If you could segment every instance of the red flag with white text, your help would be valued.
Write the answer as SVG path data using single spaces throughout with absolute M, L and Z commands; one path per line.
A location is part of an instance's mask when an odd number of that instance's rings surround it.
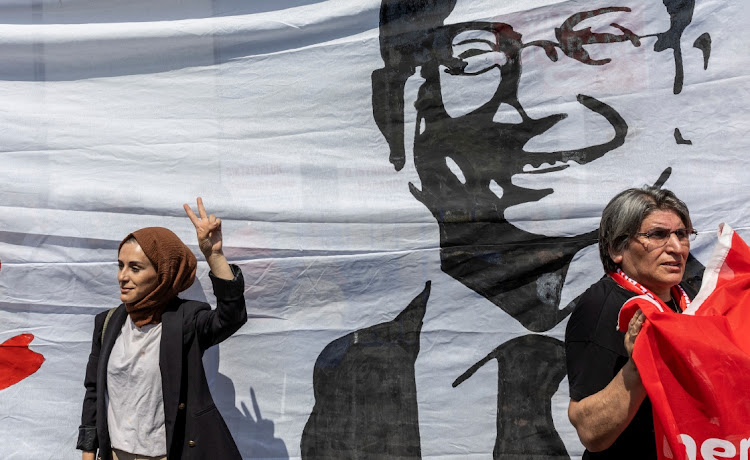
M 659 300 L 643 295 L 630 299 L 621 309 L 618 328 L 623 332 L 639 307 L 647 318 L 635 344 L 633 357 L 652 403 L 659 458 L 681 460 L 750 459 L 750 395 L 747 390 L 750 379 L 750 247 L 727 225 L 721 225 L 717 245 L 705 270 L 701 290 L 684 314 L 675 314 Z

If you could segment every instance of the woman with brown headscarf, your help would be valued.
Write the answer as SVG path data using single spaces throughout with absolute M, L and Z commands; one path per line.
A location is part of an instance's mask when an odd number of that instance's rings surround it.
M 84 383 L 86 390 L 77 448 L 83 451 L 82 460 L 93 460 L 97 449 L 99 460 L 166 459 L 242 459 L 240 454 L 211 396 L 202 363 L 203 352 L 236 332 L 246 321 L 243 277 L 237 265 L 230 266 L 222 251 L 221 220 L 206 213 L 201 198 L 197 198 L 199 216 L 185 203 L 185 211 L 195 227 L 199 246 L 211 270 L 210 277 L 217 300 L 217 308 L 213 311 L 207 303 L 180 299 L 177 294 L 191 286 L 195 278 L 197 261 L 191 250 L 169 229 L 158 227 L 144 228 L 131 233 L 120 243 L 118 257 L 118 279 L 122 305 L 96 316 L 92 346 Z

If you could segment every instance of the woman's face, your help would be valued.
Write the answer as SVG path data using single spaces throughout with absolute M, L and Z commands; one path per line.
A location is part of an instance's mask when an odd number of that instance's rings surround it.
M 670 234 L 666 244 L 656 242 L 643 235 L 632 238 L 625 250 L 620 253 L 611 254 L 613 261 L 619 265 L 624 273 L 640 283 L 663 300 L 669 301 L 671 287 L 679 283 L 682 279 L 689 250 L 689 242 L 687 238 L 681 242 L 675 234 Z M 653 212 L 644 219 L 640 226 L 639 233 L 645 233 L 656 230 L 661 229 L 671 232 L 678 229 L 684 229 L 685 225 L 677 214 L 670 210 L 658 210 Z
M 120 288 L 120 295 L 121 301 L 127 304 L 132 304 L 138 302 L 155 289 L 158 284 L 157 273 L 154 267 L 142 250 L 139 244 L 135 241 L 129 241 L 121 246 L 118 258 L 118 280 Z

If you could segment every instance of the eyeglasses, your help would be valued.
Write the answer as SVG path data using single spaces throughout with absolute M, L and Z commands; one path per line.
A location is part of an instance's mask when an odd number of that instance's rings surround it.
M 516 66 L 520 64 L 520 53 L 522 48 L 534 46 L 541 47 L 552 62 L 558 61 L 558 49 L 565 55 L 586 65 L 602 65 L 610 63 L 612 58 L 595 59 L 590 56 L 587 49 L 588 45 L 603 45 L 622 42 L 629 42 L 636 47 L 641 45 L 640 38 L 654 35 L 638 35 L 615 22 L 609 25 L 622 33 L 593 33 L 590 27 L 583 26 L 579 23 L 602 15 L 614 13 L 630 13 L 632 9 L 625 7 L 608 7 L 571 15 L 554 31 L 558 41 L 538 40 L 523 43 L 521 34 L 515 31 L 512 26 L 504 23 L 475 21 L 444 25 L 433 30 L 433 47 L 438 50 L 449 49 L 448 53 L 437 53 L 448 74 L 471 76 L 482 74 L 495 68 L 501 68 L 507 65 Z
M 670 239 L 672 234 L 675 235 L 681 244 L 687 244 L 691 241 L 694 241 L 698 231 L 681 228 L 675 230 L 671 230 L 664 228 L 656 228 L 645 232 L 637 232 L 635 236 L 643 236 L 653 243 L 662 246 L 666 245 Z

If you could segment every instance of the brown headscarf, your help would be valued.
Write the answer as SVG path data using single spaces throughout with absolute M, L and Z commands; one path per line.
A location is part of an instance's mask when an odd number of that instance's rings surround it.
M 171 230 L 160 227 L 147 227 L 129 234 L 120 244 L 117 252 L 130 237 L 134 237 L 157 272 L 157 285 L 154 290 L 139 301 L 133 304 L 126 304 L 127 311 L 135 325 L 139 327 L 153 323 L 160 323 L 162 314 L 172 299 L 180 292 L 190 287 L 194 282 L 197 264 L 196 258 L 192 252 Z

